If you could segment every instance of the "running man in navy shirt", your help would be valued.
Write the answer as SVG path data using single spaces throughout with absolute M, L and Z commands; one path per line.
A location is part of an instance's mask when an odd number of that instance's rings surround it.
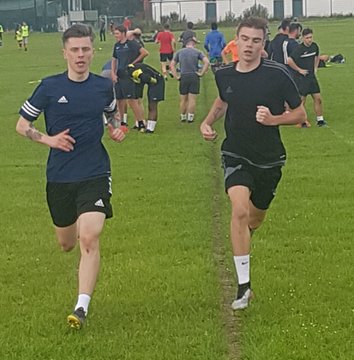
M 107 119 L 112 119 L 116 110 L 116 102 L 111 81 L 90 73 L 89 66 L 93 57 L 93 44 L 94 34 L 91 28 L 78 23 L 63 33 L 63 53 L 67 63 L 67 71 L 44 79 L 22 107 L 16 129 L 18 133 L 36 142 L 46 145 L 50 148 L 47 166 L 47 201 L 59 243 L 64 251 L 73 250 L 79 238 L 81 254 L 78 277 L 79 283 L 78 300 L 73 313 L 68 316 L 68 322 L 71 328 L 80 329 L 86 319 L 89 303 L 96 284 L 100 261 L 99 238 L 106 218 L 112 217 L 112 208 L 110 203 L 111 191 L 111 174 L 109 157 L 101 141 L 104 131 L 102 115 L 105 111 Z M 124 138 L 124 132 L 108 123 L 108 133 L 114 141 L 121 142 Z M 44 112 L 46 134 L 39 132 L 32 123 Z

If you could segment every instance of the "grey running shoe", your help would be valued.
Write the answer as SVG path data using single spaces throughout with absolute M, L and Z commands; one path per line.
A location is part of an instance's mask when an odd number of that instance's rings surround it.
M 67 321 L 70 328 L 78 330 L 81 329 L 86 319 L 86 315 L 84 310 L 83 307 L 80 307 L 77 309 L 71 314 L 67 317 Z
M 236 299 L 232 302 L 231 306 L 233 310 L 241 310 L 247 308 L 249 304 L 249 302 L 252 297 L 252 291 L 249 287 L 245 292 L 242 297 Z

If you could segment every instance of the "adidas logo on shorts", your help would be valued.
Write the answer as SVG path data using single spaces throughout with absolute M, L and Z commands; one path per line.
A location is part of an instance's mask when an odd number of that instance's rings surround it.
M 100 200 L 96 201 L 94 205 L 100 207 L 105 207 L 104 203 L 103 203 L 102 199 L 98 199 Z

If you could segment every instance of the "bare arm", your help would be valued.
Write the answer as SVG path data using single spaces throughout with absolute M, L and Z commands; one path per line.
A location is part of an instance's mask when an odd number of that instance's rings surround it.
M 227 48 L 224 48 L 221 53 L 222 59 L 224 64 L 228 64 L 229 62 L 228 57 L 227 59 L 227 55 L 228 53 L 224 50 Z
M 226 113 L 227 107 L 227 103 L 223 101 L 222 101 L 220 97 L 217 97 L 214 102 L 208 114 L 202 123 L 201 122 L 200 129 L 201 133 L 204 139 L 207 140 L 211 141 L 216 139 L 217 135 L 216 131 L 212 128 L 212 125 Z
M 178 80 L 179 78 L 179 77 L 176 70 L 176 64 L 177 64 L 175 60 L 172 60 L 170 63 L 170 69 L 174 77 L 174 78 Z
M 34 127 L 33 123 L 20 116 L 16 126 L 16 130 L 19 134 L 28 138 L 33 141 L 49 146 L 49 147 L 61 150 L 67 152 L 74 150 L 75 139 L 69 135 L 70 129 L 65 130 L 56 135 L 52 136 L 47 135 L 40 132 Z
M 316 75 L 318 68 L 320 60 L 320 57 L 319 56 L 315 56 L 314 63 L 314 71 Z
M 116 58 L 113 57 L 111 63 L 111 76 L 112 80 L 114 83 L 118 81 L 117 72 L 117 62 Z
M 280 115 L 273 115 L 267 107 L 263 106 L 259 106 L 256 114 L 256 120 L 263 125 L 269 126 L 286 125 L 291 125 L 300 124 L 306 121 L 306 112 L 302 103 L 301 105 L 294 109 L 287 111 Z
M 198 71 L 198 75 L 200 76 L 203 76 L 208 70 L 210 64 L 209 59 L 205 56 L 204 55 L 202 62 L 203 60 L 203 67 L 199 73 Z
M 132 64 L 139 63 L 147 56 L 149 55 L 149 53 L 145 48 L 141 47 L 139 51 L 140 54 L 139 55 L 132 63 Z

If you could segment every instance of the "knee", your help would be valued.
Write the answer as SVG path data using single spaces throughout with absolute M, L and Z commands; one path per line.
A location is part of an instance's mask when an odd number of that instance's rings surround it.
M 95 252 L 97 252 L 99 248 L 99 240 L 97 236 L 86 234 L 82 234 L 84 235 L 80 235 L 80 244 L 81 252 L 87 254 Z
M 249 210 L 243 205 L 236 202 L 234 203 L 232 203 L 232 220 L 237 222 L 240 223 L 244 222 L 248 222 L 249 214 Z

